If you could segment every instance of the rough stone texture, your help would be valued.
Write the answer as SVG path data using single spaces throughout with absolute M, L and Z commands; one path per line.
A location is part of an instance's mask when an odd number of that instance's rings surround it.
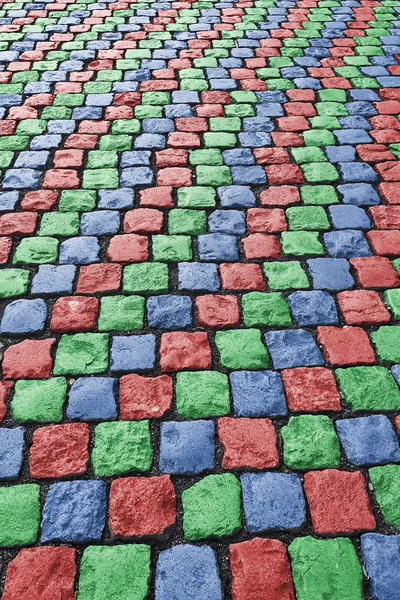
M 39 528 L 40 512 L 40 504 L 39 500 L 40 486 L 35 484 L 24 484 L 0 488 L 0 546 L 3 547 L 25 546 L 36 542 Z
M 379 534 L 399 534 L 397 470 L 386 470 L 375 478 L 370 466 L 400 466 L 400 124 L 399 7 L 394 0 L 231 0 L 67 2 L 5 0 L 0 8 L 0 339 L 0 498 L 6 498 L 0 533 L 10 544 L 1 548 L 0 598 L 9 564 L 19 552 L 18 537 L 30 533 L 26 546 L 77 549 L 77 571 L 88 545 L 106 547 L 97 568 L 88 567 L 96 600 L 158 600 L 157 584 L 168 600 L 232 599 L 232 573 L 228 558 L 229 545 L 253 540 L 256 535 L 281 548 L 306 535 L 323 540 L 342 533 L 349 535 L 363 569 L 360 534 L 374 524 Z M 311 593 L 297 593 L 297 600 L 359 600 L 359 589 L 341 593 L 337 584 L 342 564 L 332 552 Z M 253 584 L 270 577 L 254 595 L 283 596 L 279 575 L 263 553 L 250 564 L 263 573 L 241 586 L 245 600 Z M 120 523 L 137 528 L 134 535 L 114 535 L 109 522 L 110 491 L 126 479 L 142 487 L 132 501 L 127 491 L 113 507 Z M 132 584 L 133 560 L 126 547 L 143 540 L 150 545 L 140 581 Z M 17 488 L 37 484 L 41 488 L 23 503 Z M 310 507 L 303 487 L 321 470 L 327 481 L 309 486 Z M 363 600 L 376 600 L 370 584 L 364 572 Z M 156 584 L 155 570 L 161 556 L 170 557 Z M 151 489 L 168 480 L 166 498 Z M 71 600 L 71 588 L 52 600 Z M 187 534 L 193 543 L 179 552 Z M 181 501 L 189 496 L 190 510 Z
M 156 570 L 156 594 L 157 600 L 196 600 L 200 598 L 204 600 L 223 600 L 215 552 L 207 546 L 194 546 L 186 544 L 182 544 L 163 551 L 159 555 Z
M 272 357 L 273 365 L 275 369 L 282 369 L 298 367 L 317 366 L 322 365 L 323 361 L 321 353 L 317 345 L 310 332 L 303 329 L 297 329 L 286 331 L 272 331 L 265 334 L 264 337 L 269 351 Z
M 176 396 L 176 407 L 178 415 L 184 418 L 202 418 L 224 415 L 230 413 L 230 404 L 228 379 L 225 374 L 213 371 L 202 371 L 198 372 L 177 373 L 175 390 Z
M 339 304 L 347 325 L 359 325 L 380 324 L 385 323 L 390 321 L 390 316 L 389 312 L 385 307 L 380 298 L 377 292 L 364 290 L 354 290 L 346 292 L 340 292 L 337 296 Z
M 6 404 L 7 398 L 9 391 L 13 386 L 13 383 L 9 381 L 1 381 L 0 384 L 0 424 L 2 423 L 6 415 L 7 408 Z
M 104 482 L 91 480 L 80 480 L 76 481 L 60 482 L 51 485 L 43 508 L 41 528 L 41 542 L 57 541 L 68 543 L 79 543 L 100 540 L 105 525 L 106 509 L 106 487 Z
M 304 477 L 304 488 L 309 506 L 313 528 L 316 534 L 338 534 L 351 533 L 364 530 L 375 530 L 375 520 L 366 490 L 364 477 L 361 472 L 348 472 L 331 469 L 306 473 Z
M 376 331 L 371 333 L 371 338 L 375 347 L 376 353 L 381 362 L 385 364 L 400 363 L 400 327 L 388 326 L 382 326 Z
M 305 523 L 305 501 L 300 479 L 296 474 L 278 473 L 245 473 L 241 477 L 244 510 L 247 528 L 251 533 L 272 530 L 281 531 L 298 529 Z
M 162 417 L 171 407 L 173 390 L 172 381 L 169 375 L 164 375 L 157 377 L 145 377 L 135 374 L 131 374 L 120 377 L 119 402 L 121 419 L 126 420 L 136 420 Z
M 235 415 L 242 417 L 259 417 L 285 415 L 287 412 L 286 403 L 281 378 L 279 374 L 271 371 L 248 371 L 244 370 L 231 373 L 229 378 L 232 392 Z
M 106 372 L 108 368 L 108 334 L 87 334 L 63 335 L 58 345 L 54 368 L 54 374 L 58 375 L 79 374 L 94 374 Z
M 96 426 L 95 431 L 95 441 L 91 456 L 92 463 L 96 476 L 104 476 L 115 475 L 137 471 L 142 472 L 150 470 L 153 454 L 149 426 L 149 421 L 134 422 L 126 421 L 124 422 L 114 422 L 102 423 Z
M 322 367 L 317 367 L 313 368 L 300 368 L 283 370 L 281 374 L 287 398 L 288 406 L 291 411 L 308 412 L 339 411 L 341 408 L 339 395 L 333 374 L 330 370 Z
M 223 368 L 230 369 L 263 369 L 267 368 L 269 363 L 267 351 L 261 340 L 261 332 L 256 329 L 245 329 L 241 330 L 233 330 L 222 332 L 216 332 L 215 341 L 220 357 L 220 363 Z M 240 347 L 240 352 L 237 351 Z
M 176 332 L 178 333 L 166 333 L 162 335 L 160 347 L 160 366 L 162 371 L 177 371 L 183 369 L 206 369 L 211 367 L 211 350 L 209 344 L 207 333 L 200 332 L 190 333 Z
M 399 441 L 390 421 L 386 416 L 380 415 L 374 415 L 355 419 L 337 420 L 336 426 L 341 443 L 344 448 L 348 460 L 353 464 L 360 466 L 389 463 L 392 462 L 400 462 L 400 452 Z
M 257 292 L 251 292 L 242 296 L 242 304 L 244 324 L 248 327 L 270 327 L 268 326 L 280 327 L 291 326 L 292 322 L 290 315 L 288 304 L 284 299 L 282 294 L 278 292 L 267 293 Z
M 11 408 L 14 420 L 18 422 L 60 422 L 62 419 L 62 409 L 65 401 L 67 389 L 66 379 L 62 378 L 54 378 L 47 380 L 38 380 L 34 381 L 26 380 L 20 380 L 15 383 L 15 393 L 11 403 Z
M 362 557 L 365 564 L 366 572 L 370 580 L 371 591 L 374 598 L 381 600 L 396 600 L 398 596 L 398 592 L 400 588 L 400 538 L 397 536 L 388 536 L 377 534 L 366 534 L 361 536 L 361 543 Z
M 97 298 L 91 298 L 76 296 L 57 299 L 54 305 L 51 318 L 50 325 L 52 332 L 90 331 L 94 329 L 98 311 L 98 302 Z
M 298 600 L 322 600 L 326 598 L 333 600 L 363 600 L 362 585 L 362 571 L 354 547 L 349 539 L 339 538 L 328 540 L 319 540 L 308 537 L 295 539 L 289 546 L 289 553 L 292 565 L 292 573 Z
M 379 505 L 381 512 L 386 523 L 400 529 L 400 506 L 398 500 L 400 492 L 400 465 L 389 465 L 374 467 L 369 470 L 369 477 L 373 487 L 376 499 Z
M 363 329 L 356 327 L 341 328 L 335 327 L 317 327 L 317 338 L 323 349 L 327 361 L 334 366 L 347 366 L 365 364 L 369 365 L 376 363 L 375 355 L 367 335 Z
M 279 463 L 279 457 L 275 430 L 270 419 L 245 419 L 247 418 L 236 419 L 227 417 L 218 419 L 218 436 L 223 448 L 223 454 L 222 465 L 224 469 L 242 469 L 247 468 L 260 469 L 265 469 L 276 467 Z
M 321 415 L 304 415 L 296 417 L 291 417 L 287 426 L 281 428 L 280 433 L 283 439 L 284 464 L 292 470 L 322 469 L 332 467 L 339 467 L 340 461 L 340 452 L 339 441 L 329 417 Z
M 160 428 L 160 452 L 159 467 L 161 472 L 172 474 L 197 474 L 213 468 L 215 463 L 214 432 L 214 424 L 210 421 L 202 421 L 179 422 L 173 422 L 169 421 L 161 423 Z
M 170 527 L 174 525 L 176 517 L 176 501 L 174 487 L 168 475 L 147 478 L 137 477 L 116 479 L 112 482 L 110 494 L 110 515 L 109 519 L 111 531 L 116 537 L 125 538 L 133 538 L 147 536 L 154 536 L 162 534 Z
M 379 366 L 373 367 L 356 367 L 348 369 L 337 369 L 335 374 L 345 401 L 353 411 L 357 411 L 366 410 L 373 411 L 400 410 L 400 391 L 396 383 L 389 370 Z
M 295 600 L 294 590 L 286 548 L 281 541 L 268 539 L 254 538 L 254 540 L 233 544 L 229 547 L 230 566 L 232 574 L 232 600 Z
M 50 352 L 55 341 L 54 337 L 43 340 L 25 340 L 17 344 L 11 346 L 5 351 L 2 365 L 4 379 L 45 379 L 50 376 L 53 362 Z
M 64 547 L 41 547 L 21 550 L 13 561 L 9 563 L 2 600 L 20 600 L 25 597 L 34 600 L 74 600 L 74 583 L 76 567 L 75 561 L 76 549 Z
M 24 428 L 20 427 L 10 429 L 0 429 L 0 481 L 8 480 L 17 478 L 21 468 L 23 458 L 24 442 Z
M 224 474 L 220 475 L 209 475 L 182 492 L 184 538 L 188 541 L 195 541 L 211 537 L 221 538 L 235 533 L 241 527 L 241 509 L 240 486 L 238 479 L 232 474 Z
M 67 411 L 67 416 L 72 419 L 76 419 L 88 421 L 107 420 L 116 416 L 117 410 L 116 398 L 117 396 L 117 382 L 115 379 L 99 377 L 89 377 L 87 378 L 79 378 L 73 382 L 69 392 Z
M 112 598 L 114 600 L 125 600 L 129 598 L 136 600 L 145 600 L 148 595 L 150 572 L 150 546 L 139 545 L 127 545 L 111 547 L 107 546 L 90 546 L 84 551 L 81 563 L 80 576 L 78 584 L 78 600 L 104 600 Z
M 38 429 L 34 432 L 30 452 L 30 459 L 29 464 L 31 477 L 39 479 L 66 477 L 72 475 L 79 475 L 86 472 L 89 455 L 88 449 L 89 441 L 89 428 L 87 424 L 83 423 L 72 423 L 70 424 L 49 426 Z

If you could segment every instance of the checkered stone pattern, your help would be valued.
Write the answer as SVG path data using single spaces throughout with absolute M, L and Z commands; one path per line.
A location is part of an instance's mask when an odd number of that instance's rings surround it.
M 400 6 L 398 0 L 230 0 L 140 1 L 41 0 L 14 2 L 0 1 L 0 333 L 1 337 L 0 428 L 0 596 L 4 600 L 400 600 Z

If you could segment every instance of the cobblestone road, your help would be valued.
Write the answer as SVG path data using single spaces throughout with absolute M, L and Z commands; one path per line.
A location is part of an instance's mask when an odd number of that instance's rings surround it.
M 391 0 L 293 0 L 87 2 L 39 0 L 31 2 L 0 2 L 0 332 L 2 344 L 0 399 L 0 596 L 5 600 L 400 600 L 400 64 L 400 2 Z

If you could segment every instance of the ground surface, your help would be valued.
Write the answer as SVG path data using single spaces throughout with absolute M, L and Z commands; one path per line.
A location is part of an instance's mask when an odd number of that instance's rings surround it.
M 0 385 L 0 594 L 3 600 L 256 600 L 400 600 L 400 325 L 400 64 L 400 4 L 395 1 L 246 0 L 239 2 L 2 2 L 0 5 L 0 164 L 2 179 L 0 228 L 2 377 Z

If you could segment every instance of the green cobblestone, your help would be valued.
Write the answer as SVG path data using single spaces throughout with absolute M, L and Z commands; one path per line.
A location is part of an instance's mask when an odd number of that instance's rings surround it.
M 35 484 L 25 484 L 21 485 L 0 488 L 0 547 L 17 547 L 29 545 L 35 543 L 37 539 L 39 529 L 40 511 L 40 486 Z
M 86 333 L 87 334 L 64 335 L 61 337 L 56 354 L 54 369 L 54 374 L 59 375 L 69 374 L 70 375 L 77 375 L 94 374 L 106 372 L 108 368 L 108 335 L 104 334 Z
M 346 369 L 337 369 L 335 374 L 345 401 L 353 411 L 387 411 L 400 409 L 400 391 L 389 370 L 380 366 L 375 366 L 371 367 L 354 367 Z
M 284 462 L 288 468 L 295 470 L 324 469 L 327 468 L 338 468 L 340 463 L 340 452 L 339 441 L 329 417 L 321 415 L 302 415 L 295 417 L 291 417 L 287 426 L 283 427 L 280 431 L 283 441 Z
M 123 474 L 133 472 L 145 472 L 150 470 L 152 459 L 152 449 L 149 425 L 149 421 L 122 421 L 118 422 L 101 423 L 95 427 L 95 442 L 91 457 L 92 462 L 96 476 L 107 476 Z
M 241 502 L 240 498 L 241 488 L 239 481 L 233 474 L 223 474 L 221 475 L 209 475 L 182 493 L 184 535 L 186 540 L 193 541 L 215 537 L 219 538 L 233 534 L 241 527 Z
M 188 419 L 201 418 L 227 415 L 230 411 L 230 403 L 228 379 L 225 374 L 214 371 L 199 371 L 197 372 L 181 372 L 177 374 L 176 385 L 176 405 L 178 416 Z
M 33 422 L 42 423 L 61 422 L 63 418 L 63 407 L 66 399 L 67 385 L 65 378 L 61 377 L 57 377 L 45 380 L 20 380 L 15 383 L 15 393 L 11 403 L 11 409 L 14 420 L 18 423 L 28 423 Z

